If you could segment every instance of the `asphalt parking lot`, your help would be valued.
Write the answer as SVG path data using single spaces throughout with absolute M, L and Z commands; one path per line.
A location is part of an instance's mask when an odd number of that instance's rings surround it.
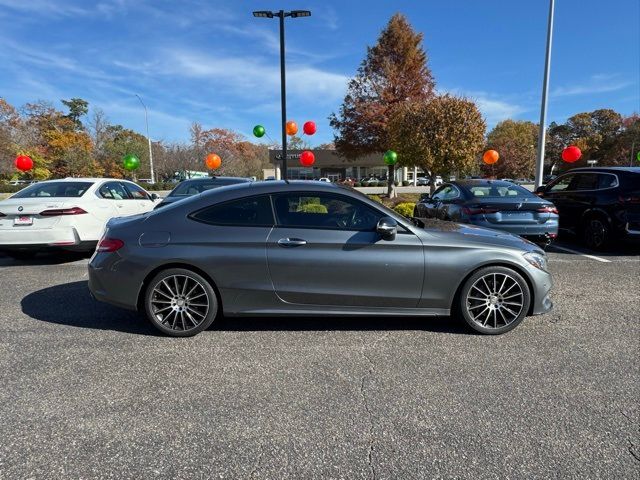
M 0 256 L 1 383 L 0 398 L 0 478 L 399 478 L 639 478 L 640 460 L 640 252 L 629 248 L 589 257 L 578 247 L 560 244 L 550 249 L 550 268 L 555 277 L 554 309 L 550 314 L 529 318 L 512 332 L 496 338 L 471 334 L 454 320 L 392 319 L 362 320 L 334 319 L 225 319 L 192 339 L 175 339 L 159 336 L 135 314 L 92 301 L 86 286 L 86 257 L 40 257 L 24 263 Z

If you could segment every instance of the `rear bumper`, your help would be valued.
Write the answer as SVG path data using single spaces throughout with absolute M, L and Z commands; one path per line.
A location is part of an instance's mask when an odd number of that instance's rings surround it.
M 88 266 L 88 284 L 90 292 L 96 300 L 131 310 L 137 310 L 138 297 L 142 284 L 143 276 L 116 253 L 104 253 L 96 252 L 91 259 Z
M 72 247 L 81 245 L 82 243 L 77 231 L 72 227 L 44 229 L 31 229 L 16 227 L 12 229 L 8 230 L 0 230 L 0 249 L 18 249 L 39 248 L 54 247 L 58 248 L 63 247 Z
M 510 224 L 492 223 L 485 220 L 472 218 L 469 222 L 470 223 L 477 226 L 498 230 L 525 237 L 542 237 L 550 235 L 557 235 L 559 225 L 557 219 L 550 219 L 543 223 L 521 224 Z

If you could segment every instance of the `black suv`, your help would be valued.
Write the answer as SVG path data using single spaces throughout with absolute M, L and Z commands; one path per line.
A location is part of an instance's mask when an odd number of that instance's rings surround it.
M 576 168 L 559 176 L 547 185 L 537 188 L 536 194 L 554 203 L 559 212 L 559 226 L 561 230 L 569 231 L 581 236 L 587 246 L 596 249 L 604 247 L 611 238 L 623 236 L 640 240 L 640 167 L 596 167 L 594 168 Z

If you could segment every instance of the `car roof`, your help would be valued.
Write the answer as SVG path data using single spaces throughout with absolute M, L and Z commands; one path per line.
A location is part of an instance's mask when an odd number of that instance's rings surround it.
M 186 179 L 179 183 L 190 182 L 209 181 L 218 179 L 221 180 L 234 180 L 240 182 L 249 182 L 253 181 L 249 178 L 242 177 L 222 176 L 214 176 L 210 177 L 204 177 L 192 178 Z
M 572 169 L 563 173 L 588 172 L 609 172 L 607 171 L 615 172 L 619 172 L 623 171 L 633 173 L 640 173 L 640 167 L 631 167 L 613 166 L 608 167 L 581 167 Z
M 499 180 L 481 179 L 463 179 L 449 182 L 445 182 L 445 184 L 453 184 L 468 188 L 475 186 L 487 185 L 504 186 L 511 186 L 515 184 L 508 181 Z

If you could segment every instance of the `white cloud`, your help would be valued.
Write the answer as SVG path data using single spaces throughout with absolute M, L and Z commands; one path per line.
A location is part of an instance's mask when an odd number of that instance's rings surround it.
M 623 79 L 617 74 L 594 74 L 586 82 L 572 85 L 557 87 L 551 91 L 551 96 L 558 97 L 580 95 L 589 95 L 610 92 L 620 90 L 632 84 L 632 82 Z

